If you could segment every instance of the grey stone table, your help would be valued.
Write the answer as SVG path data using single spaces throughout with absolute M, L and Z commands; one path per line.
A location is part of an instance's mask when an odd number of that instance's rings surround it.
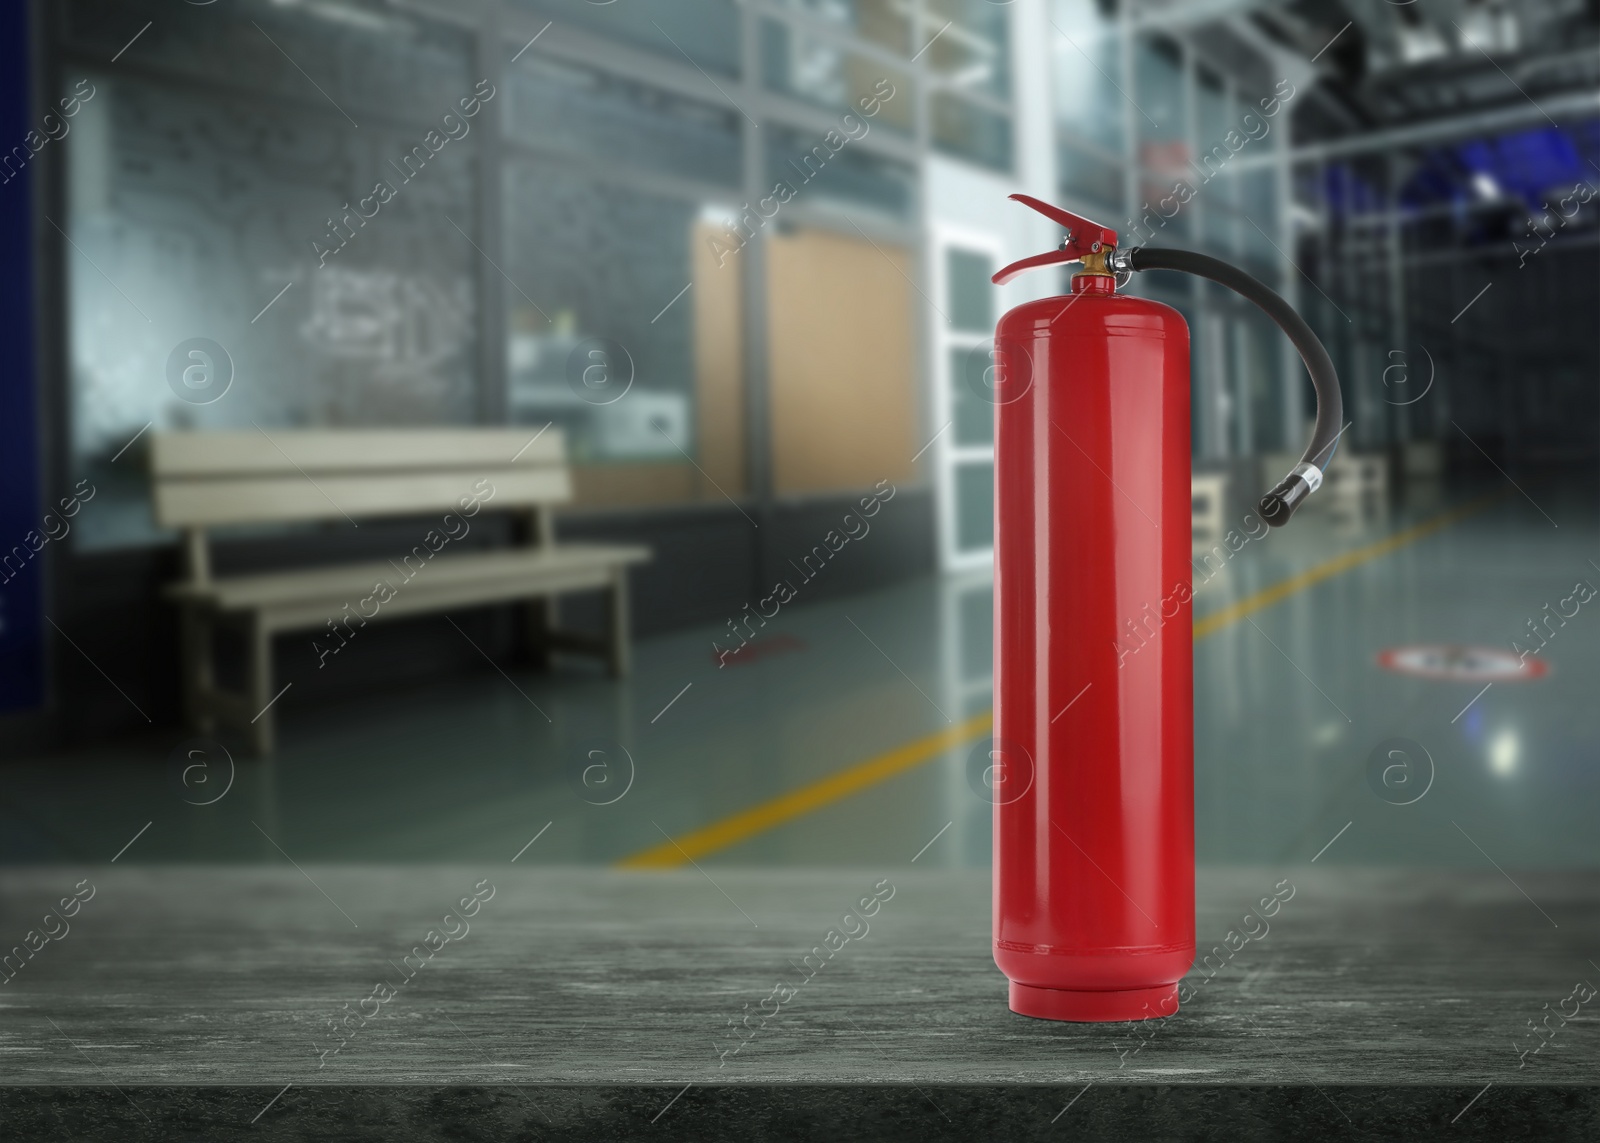
M 1587 985 L 1600 985 L 1600 883 L 1594 875 L 1359 869 L 1202 869 L 1199 880 L 1201 950 L 1231 946 L 1187 978 L 1194 995 L 1176 1017 L 1137 1024 L 1075 1025 L 1033 1021 L 1006 1010 L 1004 982 L 988 956 L 988 874 L 931 870 L 732 870 L 632 873 L 561 867 L 282 867 L 111 866 L 0 872 L 0 1007 L 0 1138 L 263 1139 L 956 1138 L 1231 1139 L 1320 1138 L 1600 1138 L 1600 1038 Z M 1294 892 L 1265 924 L 1244 914 L 1285 880 Z M 882 904 L 841 943 L 846 915 L 876 893 Z

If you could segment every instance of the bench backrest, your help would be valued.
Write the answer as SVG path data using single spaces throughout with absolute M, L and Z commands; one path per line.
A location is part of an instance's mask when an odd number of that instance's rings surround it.
M 545 430 L 519 429 L 198 431 L 155 433 L 151 447 L 154 507 L 159 526 L 199 529 L 220 525 L 459 511 L 462 498 L 480 497 L 491 510 L 567 503 L 573 496 L 561 430 L 547 426 Z M 485 480 L 493 496 L 483 496 Z

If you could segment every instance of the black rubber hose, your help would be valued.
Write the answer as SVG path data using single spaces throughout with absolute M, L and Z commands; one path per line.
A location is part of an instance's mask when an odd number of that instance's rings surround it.
M 1281 526 L 1321 482 L 1321 473 L 1334 451 L 1341 431 L 1342 403 L 1339 382 L 1331 358 L 1308 324 L 1285 300 L 1254 277 L 1230 264 L 1202 254 L 1177 249 L 1137 248 L 1129 251 L 1128 266 L 1135 271 L 1159 269 L 1179 271 L 1213 280 L 1253 302 L 1282 329 L 1301 356 L 1309 372 L 1316 393 L 1317 413 L 1312 439 L 1296 468 L 1258 502 L 1260 511 L 1269 526 Z M 1311 466 L 1316 473 L 1303 472 L 1301 466 Z

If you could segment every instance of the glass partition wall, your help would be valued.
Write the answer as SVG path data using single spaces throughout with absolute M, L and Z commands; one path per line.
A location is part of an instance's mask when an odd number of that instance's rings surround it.
M 1127 10 L 1087 0 L 1043 0 L 1015 7 L 978 0 L 695 0 L 658 9 L 570 0 L 328 0 L 172 7 L 151 1 L 70 0 L 46 10 L 49 84 L 87 95 L 62 144 L 60 192 L 45 212 L 63 235 L 70 463 L 108 498 L 75 539 L 88 549 L 157 543 L 139 457 L 152 429 L 503 423 L 564 429 L 582 507 L 754 503 L 920 479 L 910 459 L 944 422 L 960 423 L 931 482 L 970 556 L 984 552 L 992 526 L 990 430 L 979 409 L 943 407 L 972 387 L 954 384 L 987 330 L 941 316 L 982 267 L 928 264 L 922 203 L 929 155 L 945 155 L 1007 181 L 1015 175 L 1019 101 L 1053 107 L 1055 184 L 1062 204 L 1117 227 L 1128 241 L 1190 245 L 1240 263 L 1292 297 L 1306 286 L 1288 259 L 1296 244 L 1282 163 L 1290 101 L 1268 65 L 1214 60 L 1183 27 L 1140 27 Z M 1284 449 L 1301 431 L 1300 369 L 1254 314 L 1203 283 L 1153 276 L 1133 288 L 1179 306 L 1196 334 L 1195 447 L 1203 461 Z M 996 230 L 954 246 L 987 263 L 1010 255 Z M 1019 52 L 1041 58 L 1048 91 L 1019 92 Z
M 42 9 L 50 85 L 88 95 L 64 143 L 59 196 L 44 212 L 62 234 L 69 467 L 94 481 L 107 503 L 74 537 L 86 551 L 158 544 L 141 458 L 153 430 L 503 423 L 564 431 L 581 507 L 717 504 L 848 493 L 883 480 L 917 483 L 913 457 L 926 420 L 921 372 L 920 162 L 932 150 L 1001 170 L 1011 162 L 1012 69 L 1005 7 L 967 0 L 691 0 L 669 6 L 597 5 L 579 0 L 329 0 L 178 6 L 151 1 L 67 0 Z
M 469 235 L 482 226 L 474 175 L 482 162 L 482 125 L 498 108 L 476 96 L 472 38 L 449 24 L 385 9 L 358 23 L 321 19 L 270 2 L 175 14 L 169 5 L 80 1 L 55 7 L 54 84 L 82 101 L 60 143 L 64 192 L 42 212 L 64 241 L 69 448 L 73 473 L 88 479 L 105 502 L 74 529 L 84 548 L 146 544 L 156 539 L 140 462 L 150 431 L 158 429 L 258 429 L 327 424 L 462 424 L 479 416 L 480 294 Z M 146 24 L 136 53 L 116 54 Z M 303 79 L 290 60 L 319 76 L 320 90 Z M 457 104 L 464 96 L 478 101 L 470 116 Z

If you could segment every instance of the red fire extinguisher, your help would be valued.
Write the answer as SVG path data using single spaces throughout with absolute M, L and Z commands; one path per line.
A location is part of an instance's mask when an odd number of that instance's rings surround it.
M 1163 268 L 1200 275 L 1233 289 L 1263 309 L 1287 334 L 1307 364 L 1317 395 L 1316 429 L 1300 463 L 1258 503 L 1265 523 L 1280 527 L 1319 484 L 1340 432 L 1341 404 L 1337 377 L 1325 348 L 1286 302 L 1251 276 L 1216 259 L 1187 251 L 1120 247 L 1115 231 L 1021 194 L 1011 196 L 1066 228 L 1063 248 L 1016 262 L 993 276 L 997 285 L 1030 268 L 1079 261 L 1070 294 L 1026 302 L 998 321 L 995 352 L 995 708 L 991 766 L 994 807 L 994 960 L 1010 981 L 1009 1007 L 1020 1014 L 1057 1020 L 1116 1021 L 1171 1015 L 1195 952 L 1189 333 L 1181 314 L 1165 304 L 1117 293 L 1132 273 Z

